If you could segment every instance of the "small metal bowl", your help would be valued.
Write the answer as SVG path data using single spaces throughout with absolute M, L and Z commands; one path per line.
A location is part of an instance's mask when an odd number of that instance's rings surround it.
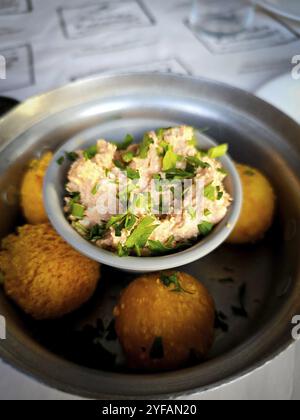
M 70 164 L 65 160 L 62 165 L 58 165 L 57 161 L 68 152 L 83 150 L 96 143 L 99 138 L 108 138 L 116 142 L 120 141 L 130 131 L 126 131 L 124 127 L 115 129 L 111 127 L 105 129 L 97 127 L 81 133 L 64 144 L 56 153 L 46 175 L 44 185 L 44 203 L 49 218 L 56 231 L 75 249 L 94 260 L 109 266 L 131 272 L 152 272 L 170 269 L 188 264 L 204 257 L 220 246 L 228 237 L 232 231 L 240 215 L 242 203 L 242 189 L 239 176 L 232 160 L 227 156 L 222 157 L 221 161 L 223 166 L 229 175 L 226 180 L 226 188 L 233 198 L 233 202 L 230 207 L 226 216 L 216 227 L 211 234 L 193 246 L 185 250 L 171 255 L 156 257 L 120 257 L 113 253 L 100 248 L 81 237 L 68 222 L 64 210 L 65 185 Z M 204 134 L 196 132 L 199 147 L 205 150 L 213 147 L 217 144 Z

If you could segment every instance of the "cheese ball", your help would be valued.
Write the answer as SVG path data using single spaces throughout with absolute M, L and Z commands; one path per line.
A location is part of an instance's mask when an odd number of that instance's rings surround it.
M 208 353 L 212 346 L 214 338 L 214 329 L 215 309 L 213 300 L 204 286 L 198 281 L 188 274 L 176 272 L 167 272 L 145 275 L 140 277 L 131 283 L 123 292 L 119 302 L 114 311 L 116 322 L 116 331 L 120 342 L 125 353 L 129 368 L 148 371 L 162 371 L 176 369 L 184 366 L 193 360 L 202 360 Z
M 45 174 L 54 155 L 50 152 L 46 152 L 40 159 L 35 159 L 31 161 L 22 181 L 21 190 L 21 204 L 23 211 L 23 213 L 28 223 L 33 225 L 47 222 L 48 220 L 44 207 L 43 200 L 43 182 Z
M 99 264 L 81 255 L 67 244 L 53 229 L 48 223 L 39 225 L 26 225 L 18 229 L 18 235 L 13 234 L 2 240 L 2 249 L 0 253 L 0 270 L 4 278 L 4 289 L 7 295 L 28 314 L 39 320 L 59 318 L 77 309 L 92 296 L 96 288 L 100 275 Z
M 242 183 L 243 191 L 243 205 L 240 217 L 231 235 L 228 240 L 228 243 L 235 244 L 241 244 L 254 243 L 264 238 L 266 233 L 272 225 L 274 217 L 276 200 L 273 188 L 267 178 L 258 170 L 245 165 L 237 164 L 237 169 Z

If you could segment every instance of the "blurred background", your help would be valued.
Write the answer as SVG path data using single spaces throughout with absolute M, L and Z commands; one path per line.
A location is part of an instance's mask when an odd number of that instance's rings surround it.
M 236 86 L 257 94 L 283 110 L 300 123 L 300 0 L 201 0 L 0 0 L 0 96 L 22 101 L 31 96 L 84 78 L 108 74 L 136 72 L 161 72 L 210 78 Z M 208 399 L 215 397 L 256 398 L 264 393 L 264 397 L 289 398 L 300 399 L 300 360 L 294 347 L 259 373 L 255 373 L 236 384 L 203 397 Z M 11 398 L 72 398 L 40 385 L 0 363 L 0 399 Z M 0 99 L 1 111 L 6 110 L 15 103 Z M 278 387 L 278 377 L 282 383 Z

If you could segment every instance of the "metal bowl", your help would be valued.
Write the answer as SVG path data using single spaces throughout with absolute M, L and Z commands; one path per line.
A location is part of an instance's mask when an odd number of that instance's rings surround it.
M 27 317 L 0 292 L 0 314 L 7 318 L 7 340 L 1 341 L 0 356 L 17 368 L 52 386 L 68 392 L 91 398 L 139 398 L 184 395 L 214 387 L 240 377 L 265 364 L 292 344 L 291 323 L 293 316 L 300 313 L 300 265 L 299 260 L 300 236 L 299 224 L 300 216 L 300 127 L 279 111 L 252 95 L 231 87 L 205 80 L 163 75 L 129 75 L 86 80 L 29 100 L 7 115 L 0 123 L 1 140 L 0 153 L 0 237 L 4 236 L 22 222 L 17 195 L 22 174 L 29 159 L 47 149 L 55 150 L 69 138 L 88 128 L 111 121 L 134 124 L 142 119 L 148 123 L 146 129 L 170 120 L 174 124 L 188 124 L 198 127 L 210 127 L 209 135 L 219 142 L 228 141 L 233 158 L 262 169 L 273 183 L 278 197 L 278 212 L 275 225 L 262 243 L 244 247 L 224 245 L 208 256 L 182 269 L 199 278 L 208 287 L 216 302 L 217 309 L 227 316 L 226 325 L 221 324 L 222 329 L 217 331 L 215 345 L 208 359 L 200 365 L 170 373 L 147 375 L 132 374 L 121 367 L 111 368 L 100 363 L 102 356 L 83 354 L 85 347 L 73 340 L 71 348 L 66 348 L 64 337 L 70 338 L 70 331 L 79 330 L 84 324 L 94 324 L 101 317 L 105 325 L 109 323 L 116 296 L 133 276 L 104 267 L 101 285 L 94 298 L 78 312 L 57 322 L 37 323 Z M 242 293 L 247 316 L 240 317 L 233 314 L 232 307 L 238 305 Z M 108 344 L 117 347 L 115 341 Z
M 113 121 L 107 124 L 101 124 L 93 129 L 82 132 L 66 142 L 56 153 L 47 172 L 44 183 L 44 198 L 45 206 L 49 219 L 56 230 L 69 244 L 81 253 L 99 262 L 115 268 L 121 269 L 131 272 L 153 272 L 171 269 L 191 263 L 204 257 L 220 246 L 229 236 L 235 226 L 240 214 L 242 203 L 242 189 L 240 179 L 235 166 L 228 155 L 222 157 L 221 162 L 228 174 L 226 181 L 226 187 L 233 200 L 225 218 L 217 226 L 212 233 L 193 246 L 185 250 L 171 255 L 156 257 L 127 257 L 120 258 L 116 254 L 100 248 L 94 245 L 83 238 L 74 230 L 67 219 L 64 210 L 65 185 L 70 164 L 65 160 L 61 166 L 56 161 L 68 151 L 83 150 L 96 143 L 98 139 L 103 138 L 118 142 L 125 137 L 127 132 L 134 133 L 135 138 L 142 138 L 144 132 L 142 128 L 148 125 L 148 121 L 142 118 L 133 126 L 126 126 L 123 120 L 121 128 L 118 121 Z M 199 132 L 196 132 L 199 147 L 206 150 L 217 145 L 209 137 Z M 157 121 L 153 129 L 158 129 Z

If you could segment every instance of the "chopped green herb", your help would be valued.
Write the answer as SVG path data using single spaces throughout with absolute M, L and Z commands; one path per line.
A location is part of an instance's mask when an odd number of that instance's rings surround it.
M 216 187 L 213 186 L 212 183 L 208 185 L 204 188 L 204 197 L 211 201 L 215 201 L 216 197 Z
M 129 231 L 133 228 L 137 220 L 137 217 L 136 216 L 132 214 L 128 214 L 126 217 L 125 224 L 125 229 Z
M 159 360 L 164 358 L 164 350 L 163 341 L 162 337 L 156 337 L 151 348 L 150 353 L 149 355 L 151 359 Z
M 218 168 L 217 171 L 222 174 L 226 176 L 228 176 L 228 172 L 224 169 L 222 168 Z
M 210 210 L 209 209 L 205 209 L 204 212 L 204 216 L 207 217 L 208 217 L 212 214 Z
M 107 222 L 106 227 L 108 230 L 111 226 L 112 228 L 115 224 L 119 223 L 126 218 L 126 215 L 123 214 L 123 215 L 112 216 L 108 222 Z
M 210 167 L 212 166 L 208 163 L 201 160 L 194 156 L 195 157 L 187 157 L 187 160 L 188 164 L 196 168 L 200 168 L 205 169 Z
M 148 246 L 150 250 L 153 254 L 164 254 L 168 253 L 173 249 L 168 246 L 163 244 L 159 241 L 153 241 L 149 240 L 148 242 Z
M 130 249 L 133 248 L 137 246 L 142 249 L 146 245 L 149 238 L 153 232 L 157 227 L 158 226 L 154 224 L 155 220 L 156 219 L 150 216 L 146 216 L 139 224 L 131 234 L 127 240 L 125 244 L 126 247 Z
M 172 147 L 170 145 L 164 157 L 163 162 L 163 170 L 164 172 L 176 168 L 176 165 L 179 159 L 179 156 L 175 153 L 174 152 Z
M 99 185 L 97 182 L 91 191 L 91 194 L 94 195 L 96 195 L 98 191 Z
M 126 257 L 130 255 L 129 250 L 120 243 L 118 246 L 118 256 L 122 258 L 122 257 Z
M 94 146 L 91 146 L 86 150 L 83 152 L 83 157 L 84 155 L 85 160 L 90 160 L 95 157 L 98 152 L 98 148 L 97 145 L 92 145 Z
M 219 191 L 217 195 L 217 199 L 218 201 L 222 199 L 224 195 L 225 194 L 221 191 Z
M 183 179 L 187 179 L 194 178 L 195 174 L 190 172 L 185 171 L 181 169 L 172 169 L 165 171 L 167 179 L 179 179 L 177 180 Z
M 73 216 L 79 219 L 84 217 L 85 207 L 79 203 L 73 202 L 71 208 L 71 212 L 72 216 Z
M 72 222 L 72 225 L 77 232 L 82 236 L 87 238 L 89 234 L 89 232 L 87 228 L 83 226 L 80 222 L 76 221 L 78 222 Z
M 192 220 L 195 220 L 197 215 L 197 212 L 195 208 L 191 207 L 188 209 L 188 212 Z
M 228 151 L 228 144 L 224 144 L 211 148 L 208 152 L 208 156 L 213 159 L 219 158 L 225 155 Z
M 122 170 L 125 170 L 126 168 L 126 166 L 119 160 L 113 160 L 114 165 L 118 168 Z
M 78 202 L 77 203 L 80 201 L 80 193 L 78 192 L 71 192 L 73 193 L 69 193 L 69 197 L 70 196 L 72 200 L 70 200 L 74 203 Z
M 67 152 L 65 153 L 68 160 L 72 162 L 75 162 L 79 157 L 77 153 L 75 152 Z
M 64 156 L 60 157 L 57 161 L 57 164 L 61 166 L 64 162 L 65 160 Z
M 126 163 L 129 163 L 133 160 L 134 156 L 133 152 L 126 152 L 128 153 L 124 153 L 122 156 L 122 160 Z
M 90 230 L 88 239 L 91 241 L 97 241 L 101 239 L 103 239 L 104 236 L 107 231 L 106 226 L 104 225 L 96 224 L 98 225 L 94 225 Z
M 147 157 L 150 146 L 150 145 L 154 143 L 153 139 L 148 135 L 150 134 L 145 134 L 143 141 L 140 147 L 139 153 L 139 157 L 142 159 L 146 159 Z
M 207 236 L 212 230 L 214 226 L 212 223 L 206 222 L 202 222 L 202 223 L 198 225 L 199 233 L 203 236 Z
M 140 174 L 138 170 L 134 170 L 131 168 L 127 168 L 127 177 L 132 180 L 139 179 L 140 179 Z
M 117 143 L 116 145 L 118 150 L 126 150 L 134 141 L 134 137 L 128 134 L 127 134 L 123 142 L 121 143 Z
M 180 282 L 178 273 L 175 273 L 171 275 L 167 275 L 163 273 L 162 273 L 160 277 L 160 280 L 163 285 L 167 287 L 174 286 L 171 290 L 172 292 L 179 293 L 184 292 L 190 294 L 194 294 L 190 292 L 183 289 Z

